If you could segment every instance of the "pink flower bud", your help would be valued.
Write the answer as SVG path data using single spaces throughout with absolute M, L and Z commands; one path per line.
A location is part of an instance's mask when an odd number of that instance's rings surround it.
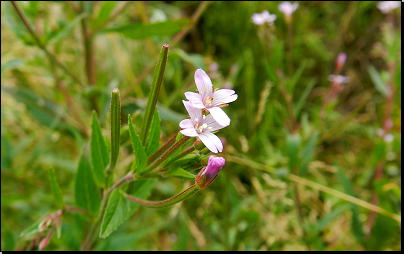
M 47 237 L 43 239 L 40 243 L 38 249 L 41 250 L 45 248 L 49 243 L 49 239 Z
M 347 57 L 346 53 L 342 52 L 337 56 L 336 65 L 337 69 L 341 69 L 345 63 L 347 59 Z
M 201 170 L 196 177 L 196 185 L 200 188 L 206 188 L 217 176 L 224 165 L 226 160 L 222 157 L 217 157 L 213 155 L 209 157 L 208 165 Z

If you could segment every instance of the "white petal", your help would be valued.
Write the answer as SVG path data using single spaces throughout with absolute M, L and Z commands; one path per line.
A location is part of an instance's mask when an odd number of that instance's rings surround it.
M 213 86 L 211 81 L 208 75 L 201 69 L 197 69 L 194 76 L 195 82 L 199 92 L 202 96 L 202 101 L 204 101 L 207 97 L 212 95 L 212 88 Z
M 200 109 L 205 108 L 205 107 L 202 101 L 202 96 L 200 94 L 191 92 L 185 92 L 185 97 L 190 101 L 192 106 Z
M 220 139 L 215 135 L 211 133 L 203 133 L 198 136 L 208 149 L 214 153 L 221 152 L 223 151 L 223 144 L 222 144 Z
M 208 127 L 207 131 L 206 129 L 205 131 L 212 132 L 223 128 L 227 126 L 223 126 L 216 122 L 211 114 L 210 114 L 205 117 L 204 123 L 206 123 Z
M 200 120 L 202 117 L 202 113 L 201 109 L 196 109 L 198 108 L 193 107 L 189 101 L 184 101 L 183 99 L 183 103 L 186 109 L 190 116 L 192 121 L 196 118 Z
M 227 126 L 230 125 L 230 119 L 227 115 L 221 108 L 217 107 L 214 107 L 207 109 L 215 120 L 216 120 L 217 123 L 223 126 Z
M 234 90 L 226 89 L 221 89 L 219 90 L 214 92 L 212 96 L 214 98 L 212 102 L 212 105 L 219 105 L 225 103 L 229 103 L 235 101 L 238 97 L 238 95 L 237 94 L 233 94 L 235 93 Z
M 194 124 L 193 124 L 192 120 L 188 119 L 183 119 L 185 120 L 182 120 L 179 124 L 180 127 L 184 129 L 190 128 L 194 128 Z
M 194 128 L 192 127 L 193 128 L 189 128 L 181 130 L 180 131 L 183 135 L 191 137 L 195 137 L 198 136 L 198 135 Z

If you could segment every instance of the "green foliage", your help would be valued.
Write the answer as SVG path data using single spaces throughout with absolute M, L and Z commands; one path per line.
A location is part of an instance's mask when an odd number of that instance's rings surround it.
M 190 25 L 190 19 L 180 19 L 178 20 L 173 20 L 151 24 L 142 24 L 136 23 L 122 26 L 101 31 L 99 32 L 114 32 L 119 33 L 131 39 L 142 39 L 154 36 L 161 36 L 170 35 L 180 31 L 183 28 Z
M 95 181 L 99 187 L 105 187 L 105 170 L 109 162 L 109 156 L 105 142 L 103 136 L 101 132 L 101 128 L 97 117 L 96 112 L 93 111 L 92 116 L 92 126 L 91 124 L 92 129 L 91 136 L 91 155 L 92 167 Z
M 109 199 L 107 208 L 103 218 L 100 235 L 101 238 L 105 238 L 118 228 L 121 224 L 128 220 L 139 207 L 139 205 L 135 203 L 131 202 L 124 198 L 120 190 L 116 189 L 111 195 L 110 199 Z M 148 197 L 156 181 L 154 180 L 140 180 L 134 184 L 133 190 L 131 194 L 135 196 L 143 199 Z
M 159 114 L 157 109 L 156 108 L 151 124 L 150 131 L 145 148 L 148 157 L 149 157 L 154 153 L 157 151 L 160 146 L 159 143 L 161 130 L 160 129 L 160 119 Z
M 55 225 L 53 219 L 42 233 L 38 225 L 57 209 L 62 209 L 63 219 L 46 250 L 78 251 L 93 231 L 87 250 L 158 250 L 235 251 L 242 250 L 401 250 L 401 90 L 401 8 L 393 9 L 385 16 L 377 7 L 377 2 L 300 2 L 289 24 L 278 8 L 279 2 L 234 2 L 224 1 L 204 2 L 30 1 L 14 2 L 19 14 L 11 2 L 2 1 L 1 108 L 1 250 L 35 250 Z M 211 153 L 205 147 L 176 159 L 181 152 L 191 147 L 196 140 L 192 138 L 157 167 L 150 169 L 148 159 L 180 130 L 179 122 L 189 116 L 183 106 L 184 92 L 195 92 L 194 72 L 199 68 L 205 69 L 215 88 L 234 89 L 239 98 L 223 109 L 231 119 L 231 125 L 216 133 L 225 143 L 223 153 L 215 154 L 226 159 L 226 165 L 212 184 L 179 205 L 163 209 L 141 208 L 124 198 L 123 189 L 137 197 L 157 201 L 173 197 L 190 186 Z M 112 88 L 119 88 L 121 102 L 122 119 L 119 145 L 115 134 L 113 156 L 118 161 L 112 172 L 105 171 L 110 162 L 111 94 Z M 251 16 L 265 10 L 278 16 L 272 24 L 255 25 Z M 164 69 L 155 66 L 164 42 L 170 45 Z M 331 74 L 349 76 L 350 82 L 339 85 L 329 81 Z M 336 58 L 340 52 L 346 52 L 347 60 L 341 69 L 336 69 Z M 161 87 L 147 107 L 148 97 L 156 83 Z M 115 188 L 114 184 L 125 178 L 130 181 Z M 179 133 L 176 142 L 184 136 Z
M 54 199 L 56 205 L 60 208 L 64 208 L 64 205 L 62 192 L 56 179 L 56 177 L 53 169 L 50 169 L 50 181 L 52 192 Z
M 82 155 L 79 162 L 76 175 L 75 188 L 75 202 L 77 206 L 84 209 L 90 213 L 96 216 L 99 211 L 100 204 L 101 202 L 101 198 L 96 185 L 91 168 L 90 164 L 86 158 Z
M 134 129 L 134 127 L 132 123 L 132 120 L 130 115 L 128 115 L 128 122 L 130 135 L 133 151 L 136 157 L 135 160 L 132 165 L 132 169 L 134 172 L 141 173 L 146 166 L 147 162 L 147 155 L 145 150 L 141 142 L 139 137 Z

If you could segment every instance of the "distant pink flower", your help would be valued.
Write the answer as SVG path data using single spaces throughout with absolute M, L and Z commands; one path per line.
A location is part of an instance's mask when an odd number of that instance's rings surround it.
M 401 6 L 401 2 L 397 1 L 382 1 L 377 4 L 377 8 L 384 14 L 386 14 L 391 10 L 395 9 Z
M 299 4 L 300 3 L 296 3 L 296 2 L 292 4 L 291 2 L 287 1 L 278 5 L 278 10 L 285 14 L 286 18 L 291 18 L 292 13 L 298 8 Z
M 222 157 L 217 157 L 213 155 L 209 157 L 208 165 L 200 171 L 200 172 L 196 177 L 196 183 L 200 188 L 204 188 L 208 186 L 217 176 L 225 164 L 225 159 Z
M 207 110 L 216 122 L 223 126 L 228 126 L 230 123 L 230 119 L 224 111 L 219 107 L 225 106 L 229 103 L 235 101 L 238 97 L 234 90 L 227 89 L 213 90 L 213 86 L 211 81 L 208 75 L 201 69 L 197 69 L 194 76 L 196 85 L 199 93 L 189 92 L 185 92 L 186 97 L 194 108 Z
M 211 114 L 206 116 L 202 114 L 202 110 L 197 108 L 193 107 L 189 101 L 184 101 L 183 99 L 183 103 L 190 116 L 191 119 L 185 119 L 180 122 L 179 125 L 182 129 L 180 132 L 185 136 L 194 137 L 198 137 L 209 150 L 214 153 L 223 152 L 223 146 L 220 140 L 216 135 L 211 132 L 221 129 L 225 127 L 217 123 Z
M 261 25 L 267 22 L 269 23 L 273 23 L 276 19 L 277 18 L 276 14 L 271 14 L 266 10 L 265 10 L 261 13 L 254 13 L 251 18 L 252 18 L 252 22 L 257 25 Z

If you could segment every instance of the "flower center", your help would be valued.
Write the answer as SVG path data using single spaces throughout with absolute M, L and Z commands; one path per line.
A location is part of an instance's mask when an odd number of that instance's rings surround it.
M 208 128 L 208 127 L 206 123 L 204 123 L 200 125 L 199 124 L 195 125 L 195 129 L 198 134 L 199 134 L 203 133 L 204 129 Z
M 213 102 L 213 97 L 208 96 L 205 101 L 204 104 L 206 106 L 211 106 L 212 100 Z

